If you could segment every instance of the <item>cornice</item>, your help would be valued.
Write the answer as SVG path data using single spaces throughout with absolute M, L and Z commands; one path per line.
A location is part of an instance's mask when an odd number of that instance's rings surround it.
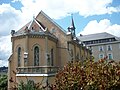
M 108 42 L 102 43 L 90 44 L 85 45 L 87 46 L 94 46 L 105 45 L 112 44 L 116 44 L 120 43 L 120 41 L 114 41 L 112 42 Z
M 28 34 L 28 38 L 45 38 L 45 35 L 41 35 L 35 34 Z
M 77 46 L 81 46 L 82 48 L 82 45 L 77 42 L 78 41 L 72 40 L 67 42 L 70 43 L 74 45 L 76 44 Z
M 12 36 L 11 39 L 14 39 L 12 38 L 17 39 L 21 39 L 26 37 L 26 35 L 20 35 L 18 36 Z
M 48 39 L 54 42 L 57 42 L 59 40 L 51 35 L 47 34 L 27 34 L 25 35 L 13 36 L 12 35 L 11 39 L 19 39 L 26 38 L 28 35 L 28 38 L 38 38 L 45 39 L 43 38 L 48 37 Z

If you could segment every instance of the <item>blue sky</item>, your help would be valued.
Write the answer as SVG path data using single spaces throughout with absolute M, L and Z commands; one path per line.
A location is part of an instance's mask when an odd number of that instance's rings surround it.
M 18 30 L 24 25 L 31 20 L 33 16 L 35 16 L 42 10 L 56 22 L 64 29 L 67 31 L 67 26 L 68 28 L 71 24 L 71 14 L 73 14 L 74 21 L 76 28 L 76 34 L 79 35 L 80 33 L 84 35 L 89 34 L 104 32 L 108 32 L 109 33 L 117 36 L 120 37 L 120 0 L 0 0 L 0 28 L 1 26 L 0 33 L 0 66 L 3 65 L 7 65 L 7 60 L 11 53 L 10 31 L 13 29 L 17 31 Z

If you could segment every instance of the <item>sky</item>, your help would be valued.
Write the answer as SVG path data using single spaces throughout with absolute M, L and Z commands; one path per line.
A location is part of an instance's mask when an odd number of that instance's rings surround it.
M 11 30 L 15 30 L 16 31 L 18 30 L 24 25 L 31 20 L 32 20 L 33 16 L 36 16 L 41 10 L 44 12 L 58 24 L 65 30 L 67 31 L 67 29 L 71 24 L 71 15 L 72 13 L 76 29 L 76 35 L 82 34 L 83 35 L 92 34 L 96 33 L 107 32 L 116 36 L 120 37 L 120 0 L 0 0 L 0 66 L 8 66 L 8 58 L 10 57 L 11 53 L 12 44 L 11 43 L 11 36 L 10 34 Z

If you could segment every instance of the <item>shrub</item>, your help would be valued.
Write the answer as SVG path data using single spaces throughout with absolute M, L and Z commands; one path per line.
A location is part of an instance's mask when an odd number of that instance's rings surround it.
M 1 75 L 0 78 L 0 90 L 7 90 L 7 75 Z
M 47 88 L 47 86 L 43 86 L 43 82 L 42 82 L 43 80 L 41 82 L 35 83 L 33 80 L 28 80 L 27 77 L 26 77 L 27 82 L 25 82 L 21 80 L 20 83 L 16 83 L 16 86 L 14 86 L 11 88 L 12 90 L 43 90 Z M 44 78 L 43 79 L 44 79 Z
M 106 58 L 102 59 L 97 62 L 95 62 L 92 60 L 78 61 L 69 63 L 62 69 L 64 70 L 60 70 L 56 76 L 56 80 L 55 78 L 56 84 L 53 86 L 56 86 L 56 89 L 61 90 L 120 90 L 120 64 L 114 61 L 110 61 L 106 60 Z

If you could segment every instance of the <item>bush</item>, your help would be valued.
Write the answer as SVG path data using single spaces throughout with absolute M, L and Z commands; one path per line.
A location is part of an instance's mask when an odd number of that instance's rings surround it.
M 21 80 L 20 83 L 16 83 L 16 86 L 13 86 L 11 89 L 13 90 L 46 90 L 47 88 L 50 88 L 48 86 L 43 86 L 43 82 L 42 82 L 43 80 L 41 82 L 35 83 L 33 80 L 29 80 L 29 79 L 27 79 L 27 77 L 26 77 L 27 82 L 25 82 Z M 44 78 L 43 79 L 44 79 Z
M 36 83 L 32 80 L 27 80 L 27 82 L 26 83 L 22 81 L 16 86 L 12 87 L 12 90 L 43 90 L 42 83 Z
M 0 90 L 7 90 L 7 75 L 1 75 L 0 78 Z
M 57 75 L 56 76 L 56 80 L 55 78 L 56 84 L 54 86 L 57 88 L 55 89 L 62 90 L 120 90 L 120 64 L 114 61 L 110 61 L 106 60 L 108 58 L 103 58 L 105 59 L 102 59 L 97 62 L 95 62 L 92 60 L 78 61 L 69 63 L 62 69 L 64 70 L 59 71 Z

